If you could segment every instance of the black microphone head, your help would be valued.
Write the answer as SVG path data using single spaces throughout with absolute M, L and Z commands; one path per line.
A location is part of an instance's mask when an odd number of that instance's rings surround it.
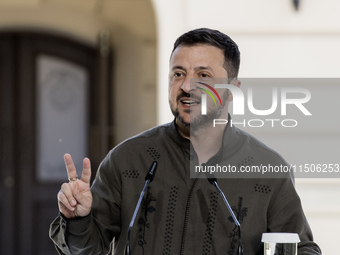
M 217 184 L 217 180 L 214 175 L 215 174 L 209 173 L 206 172 L 205 174 L 206 174 L 207 179 L 209 182 L 209 184 L 210 182 L 213 186 L 215 181 Z
M 145 181 L 149 180 L 149 182 L 153 182 L 152 181 L 155 175 L 156 170 L 158 163 L 157 161 L 153 161 L 153 163 L 152 163 L 148 172 L 145 178 Z
M 210 182 L 213 186 L 216 181 L 217 184 L 217 179 L 215 178 L 207 178 L 207 179 L 209 182 L 209 184 Z

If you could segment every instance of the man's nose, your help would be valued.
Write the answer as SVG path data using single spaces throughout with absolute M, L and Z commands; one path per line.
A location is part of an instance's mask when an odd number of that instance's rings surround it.
M 186 77 L 183 81 L 183 84 L 182 82 L 181 88 L 184 92 L 189 93 L 193 90 L 193 88 L 191 84 L 191 78 L 193 77 L 187 76 Z

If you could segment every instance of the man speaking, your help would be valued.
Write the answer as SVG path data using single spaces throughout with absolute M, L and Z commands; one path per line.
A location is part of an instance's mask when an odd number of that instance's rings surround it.
M 210 120 L 231 118 L 228 112 L 228 104 L 234 98 L 229 89 L 219 94 L 221 99 L 218 106 L 208 101 L 205 115 L 201 114 L 202 97 L 208 87 L 197 82 L 194 87 L 191 82 L 196 79 L 209 86 L 209 79 L 221 78 L 227 80 L 233 86 L 240 87 L 241 83 L 237 79 L 240 62 L 240 53 L 238 47 L 230 37 L 218 31 L 204 28 L 190 31 L 179 37 L 176 41 L 170 58 L 169 75 L 169 102 L 174 118 L 173 122 L 153 128 L 125 141 L 111 150 L 100 165 L 96 178 L 90 188 L 91 167 L 89 159 L 84 159 L 82 175 L 78 178 L 70 154 L 65 154 L 65 160 L 69 181 L 63 184 L 58 194 L 59 215 L 51 225 L 50 235 L 59 254 L 109 254 L 113 242 L 112 254 L 124 254 L 128 240 L 131 254 L 186 254 L 204 254 L 221 255 L 242 253 L 246 255 L 263 254 L 262 233 L 269 232 L 286 232 L 297 233 L 301 241 L 298 245 L 298 254 L 316 255 L 321 253 L 320 249 L 313 241 L 313 237 L 294 186 L 294 180 L 290 175 L 283 178 L 229 178 L 209 179 L 190 176 L 190 166 L 225 165 L 230 164 L 239 168 L 245 165 L 269 164 L 273 166 L 288 165 L 281 156 L 248 134 L 229 124 L 213 127 Z M 157 172 L 152 181 L 146 187 L 144 196 L 140 196 L 150 167 L 155 160 L 157 164 Z M 230 203 L 230 212 L 214 186 L 214 180 Z M 137 218 L 128 235 L 128 231 L 133 215 Z M 141 197 L 141 205 L 135 216 L 136 204 Z M 240 252 L 241 234 L 242 228 L 242 248 Z

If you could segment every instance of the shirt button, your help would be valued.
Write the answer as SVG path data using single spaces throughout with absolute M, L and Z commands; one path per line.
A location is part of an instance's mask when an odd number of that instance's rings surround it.
M 194 159 L 194 155 L 192 154 L 190 154 L 189 157 L 190 160 L 193 160 Z

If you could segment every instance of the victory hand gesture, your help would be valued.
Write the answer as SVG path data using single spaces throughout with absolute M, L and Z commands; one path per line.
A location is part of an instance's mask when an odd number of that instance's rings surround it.
M 84 158 L 83 163 L 83 171 L 80 179 L 78 179 L 75 166 L 73 162 L 70 154 L 65 154 L 64 158 L 69 181 L 68 183 L 63 183 L 60 190 L 57 195 L 59 210 L 66 218 L 72 218 L 80 216 L 85 216 L 89 214 L 91 210 L 92 200 L 92 194 L 90 190 L 90 186 L 91 170 L 90 161 L 88 158 Z

